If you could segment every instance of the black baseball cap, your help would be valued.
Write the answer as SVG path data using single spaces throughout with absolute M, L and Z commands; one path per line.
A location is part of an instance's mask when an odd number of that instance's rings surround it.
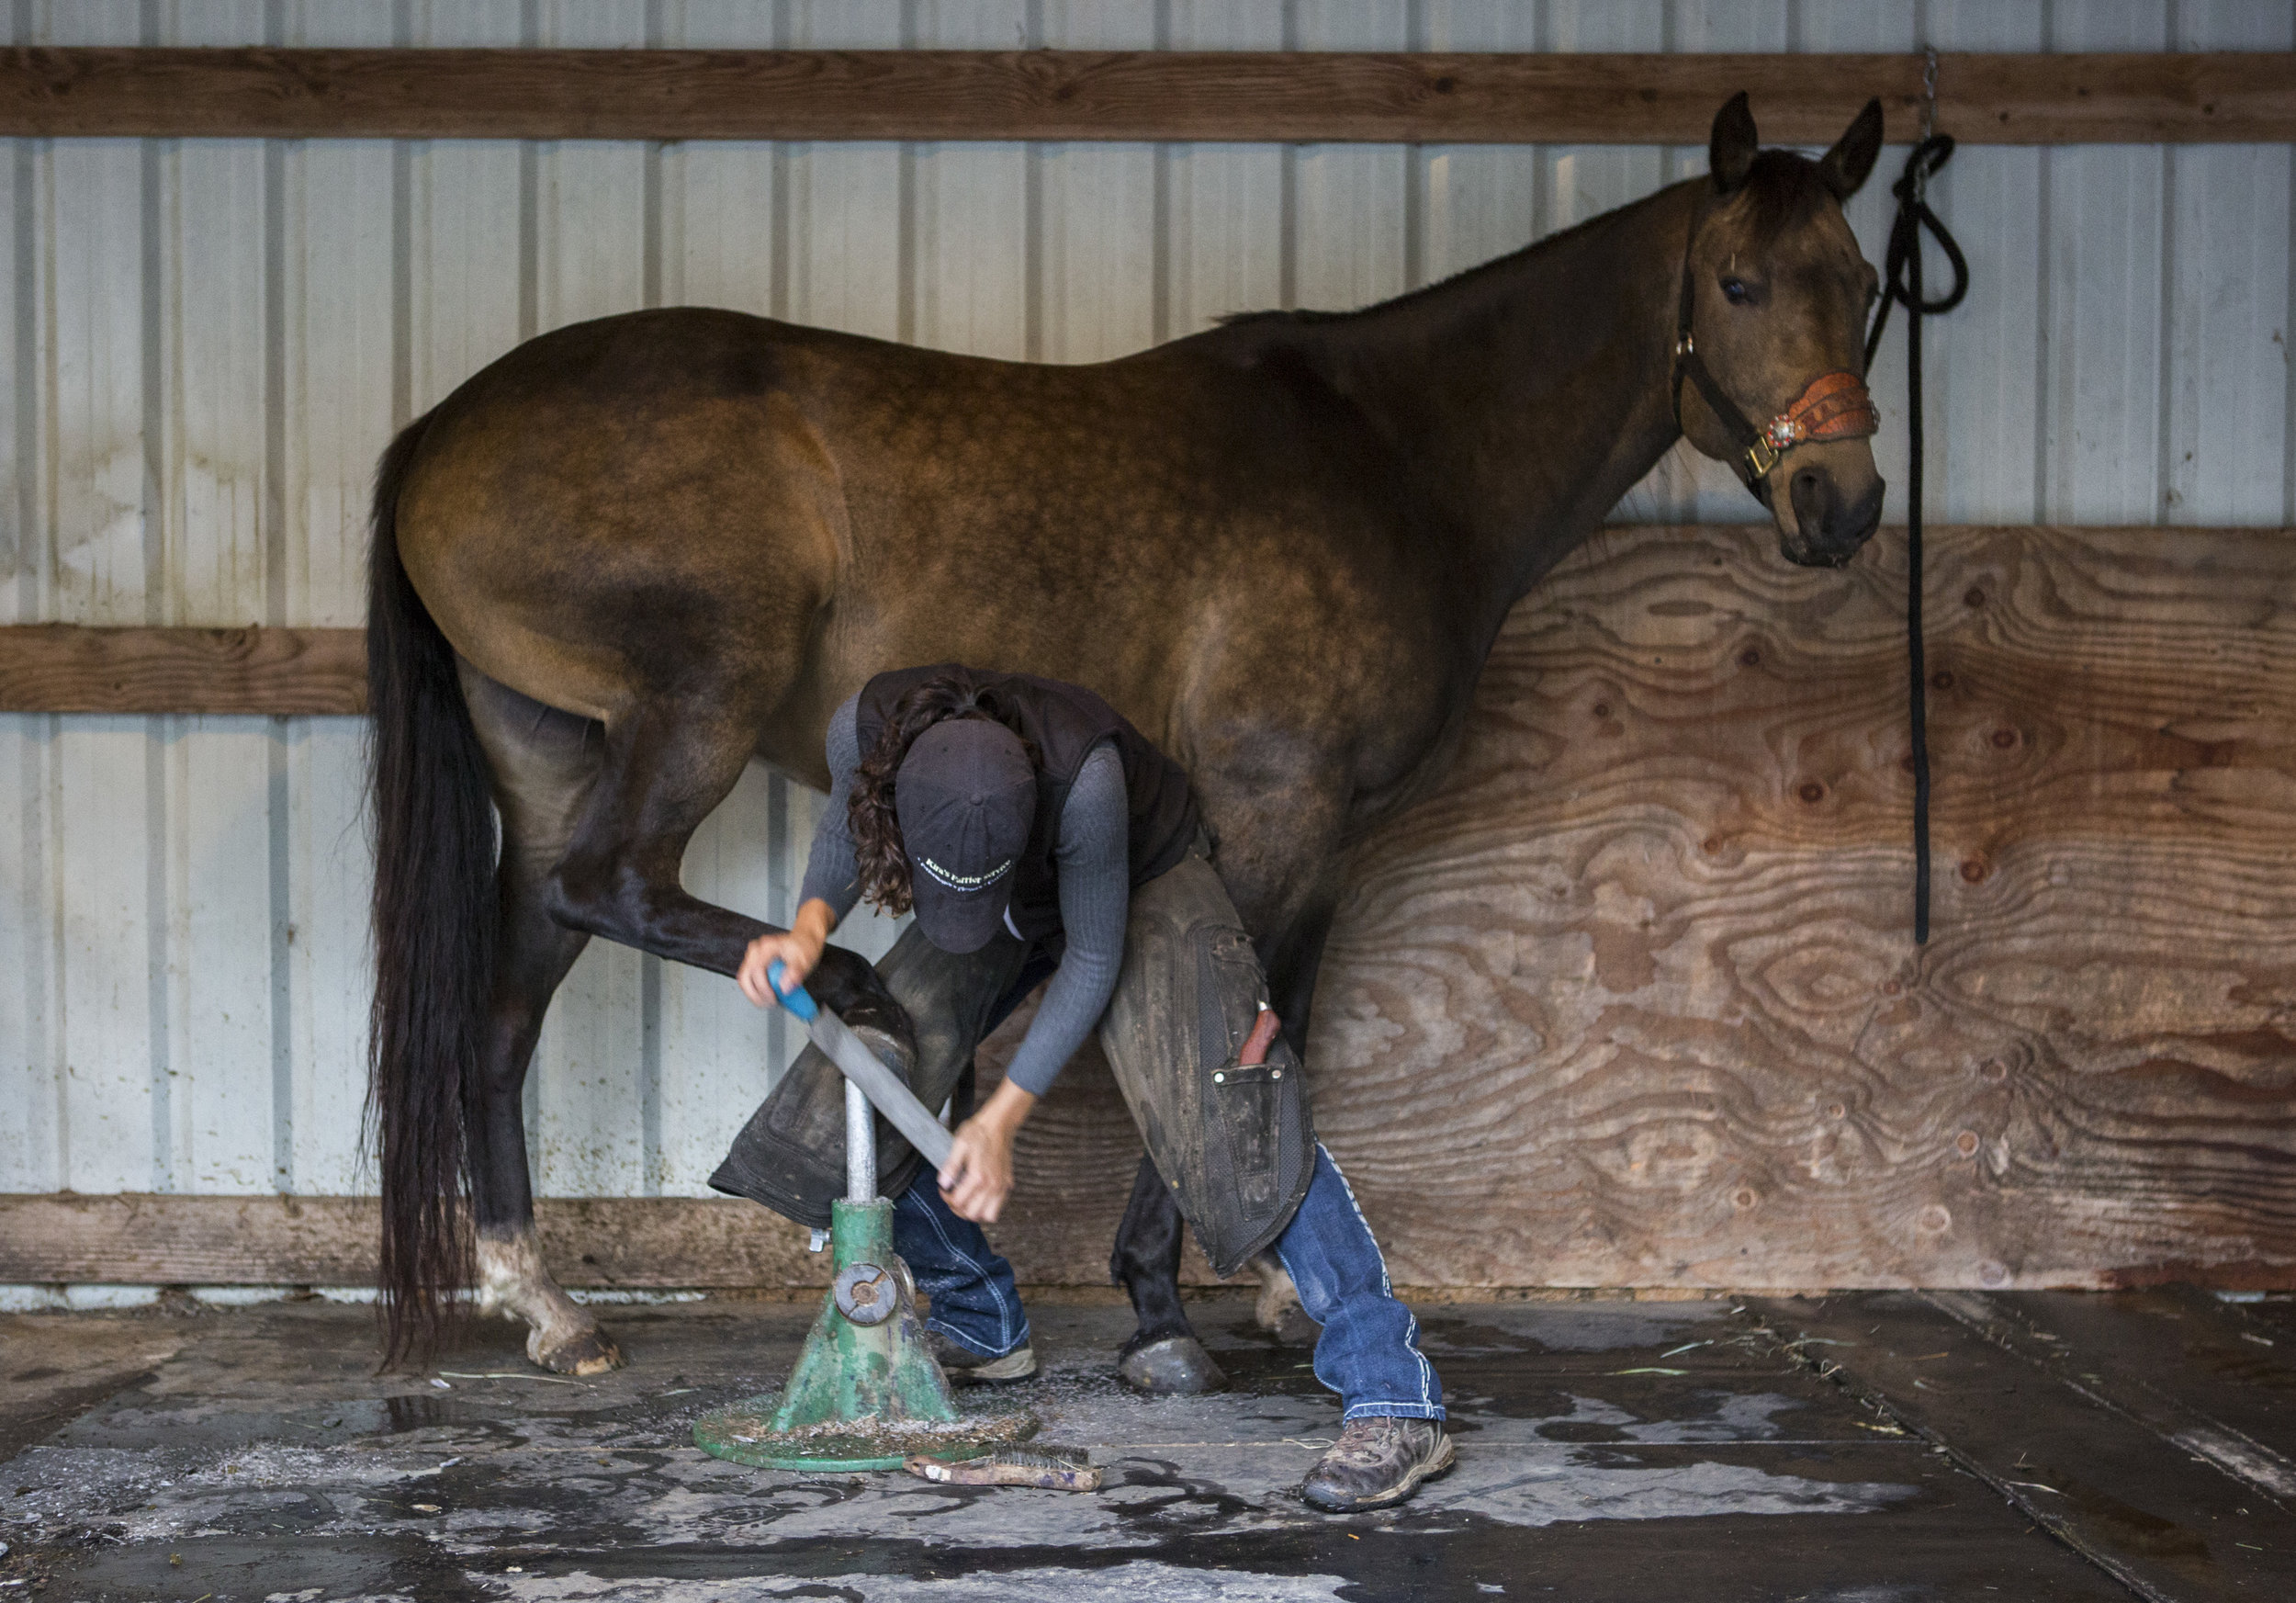
M 981 718 L 957 718 L 934 725 L 915 739 L 895 774 L 895 809 L 909 865 L 913 904 L 919 927 L 935 946 L 953 954 L 969 954 L 985 945 L 999 929 L 1010 901 L 1014 865 L 1032 832 L 1037 801 L 1037 775 L 1021 739 L 1003 725 Z

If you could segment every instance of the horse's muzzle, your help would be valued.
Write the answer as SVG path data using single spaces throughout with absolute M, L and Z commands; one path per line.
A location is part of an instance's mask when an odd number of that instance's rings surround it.
M 1867 474 L 1863 491 L 1852 499 L 1845 495 L 1835 475 L 1825 467 L 1812 464 L 1796 468 L 1789 481 L 1789 495 L 1794 514 L 1795 530 L 1782 540 L 1783 555 L 1798 565 L 1834 568 L 1844 566 L 1878 527 L 1886 485 L 1878 475 Z

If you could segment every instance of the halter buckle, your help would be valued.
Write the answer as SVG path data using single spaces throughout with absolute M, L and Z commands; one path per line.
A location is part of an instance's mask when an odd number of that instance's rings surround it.
M 1773 417 L 1760 429 L 1756 441 L 1745 450 L 1745 457 L 1760 478 L 1767 475 L 1786 451 L 1806 442 L 1869 436 L 1877 431 L 1878 418 L 1863 380 L 1848 371 L 1837 370 L 1817 376 L 1786 411 Z

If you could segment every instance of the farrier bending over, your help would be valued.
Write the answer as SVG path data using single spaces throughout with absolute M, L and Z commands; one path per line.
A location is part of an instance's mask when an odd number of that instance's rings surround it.
M 1010 1265 L 991 1249 L 977 1222 L 994 1222 L 1011 1189 L 1014 1135 L 1094 1027 L 1153 1155 L 1216 1270 L 1226 1275 L 1272 1244 L 1321 1332 L 1314 1372 L 1344 1399 L 1345 1428 L 1302 1487 L 1309 1501 L 1336 1511 L 1397 1503 L 1453 1460 L 1438 1380 L 1417 1347 L 1416 1320 L 1391 1293 L 1382 1256 L 1335 1164 L 1312 1138 L 1297 1055 L 1279 1041 L 1260 1066 L 1237 1061 L 1266 996 L 1257 956 L 1216 873 L 1184 772 L 1093 693 L 1061 682 L 942 665 L 880 673 L 834 714 L 826 744 L 834 784 L 791 931 L 751 943 L 737 977 L 753 1002 L 771 1005 L 767 967 L 779 960 L 793 985 L 817 963 L 827 937 L 861 897 L 917 919 L 879 967 L 915 1025 L 918 1052 L 911 1087 L 929 1107 L 947 1098 L 976 1045 L 1049 974 L 1046 996 L 996 1092 L 954 1132 L 951 1155 L 937 1177 L 881 1124 L 896 1248 L 933 1302 L 928 1328 L 952 1380 L 1016 1381 L 1037 1370 Z M 826 1058 L 809 1049 L 745 1129 L 712 1183 L 818 1225 L 842 1184 L 842 1081 Z

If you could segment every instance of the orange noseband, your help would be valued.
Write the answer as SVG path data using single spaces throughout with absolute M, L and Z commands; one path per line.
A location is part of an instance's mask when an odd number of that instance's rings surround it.
M 1817 376 L 1786 411 L 1771 419 L 1761 429 L 1762 441 L 1778 455 L 1797 445 L 1817 441 L 1873 436 L 1878 430 L 1878 416 L 1865 384 L 1858 376 L 1843 369 Z

